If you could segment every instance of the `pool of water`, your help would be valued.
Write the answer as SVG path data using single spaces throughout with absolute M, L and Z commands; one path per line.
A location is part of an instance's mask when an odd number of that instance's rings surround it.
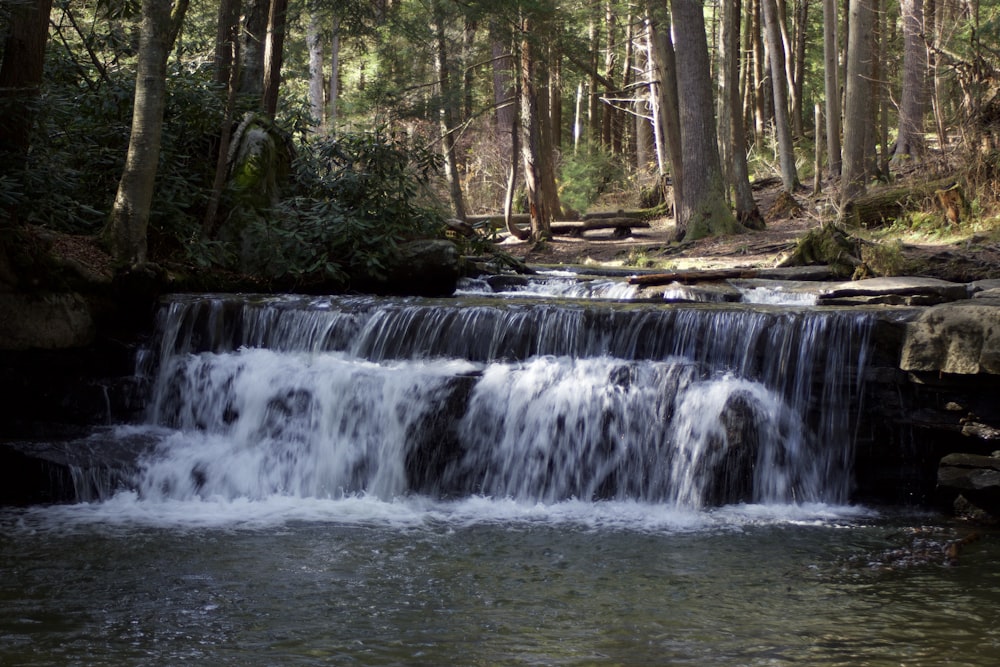
M 856 508 L 823 506 L 733 506 L 697 512 L 650 504 L 565 502 L 548 505 L 474 498 L 450 502 L 411 498 L 389 502 L 357 496 L 332 500 L 274 497 L 264 500 L 148 502 L 125 493 L 103 503 L 0 511 L 0 665 L 238 664 L 483 665 L 991 665 L 1000 663 L 1000 548 L 992 531 L 973 536 L 970 528 L 924 515 L 887 515 Z M 940 556 L 951 542 L 972 537 L 954 561 Z

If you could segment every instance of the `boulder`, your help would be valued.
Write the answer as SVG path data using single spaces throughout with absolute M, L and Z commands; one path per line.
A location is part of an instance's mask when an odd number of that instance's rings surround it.
M 952 453 L 941 459 L 938 470 L 938 488 L 940 492 L 951 495 L 955 498 L 960 497 L 975 506 L 995 516 L 1000 515 L 1000 457 L 961 453 Z
M 378 291 L 393 294 L 420 296 L 451 296 L 454 292 L 461 273 L 460 257 L 456 245 L 451 241 L 439 239 L 430 239 L 407 242 L 399 245 L 383 280 L 376 287 Z
M 49 350 L 85 347 L 93 342 L 97 331 L 89 303 L 81 295 L 74 293 L 0 293 L 0 349 L 12 350 L 44 349 Z
M 1000 374 L 1000 301 L 989 299 L 975 299 L 932 307 L 920 314 L 916 320 L 907 324 L 901 353 L 900 368 L 906 371 L 923 371 L 966 375 L 985 374 Z

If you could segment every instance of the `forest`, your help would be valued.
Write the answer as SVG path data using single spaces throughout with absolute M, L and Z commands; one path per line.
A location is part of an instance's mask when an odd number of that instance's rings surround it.
M 271 0 L 9 0 L 0 11 L 0 273 L 24 270 L 26 229 L 80 236 L 97 240 L 120 271 L 169 266 L 250 274 L 277 286 L 350 285 L 360 276 L 380 275 L 402 241 L 448 235 L 472 214 L 504 212 L 506 233 L 542 244 L 551 236 L 551 224 L 597 207 L 640 207 L 675 219 L 678 241 L 759 229 L 766 225 L 751 184 L 773 178 L 791 199 L 824 187 L 837 192 L 829 218 L 842 223 L 854 203 L 905 173 L 912 185 L 896 197 L 934 198 L 958 188 L 960 206 L 938 200 L 941 225 L 996 217 L 1000 115 L 1000 3 L 983 0 L 495 0 L 349 0 L 342 2 Z M 456 238 L 465 251 L 481 252 L 499 232 L 479 223 Z M 530 226 L 515 224 L 512 212 L 527 214 Z

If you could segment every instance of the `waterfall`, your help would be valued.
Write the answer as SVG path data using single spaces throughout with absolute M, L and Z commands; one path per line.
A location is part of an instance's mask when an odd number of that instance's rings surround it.
M 507 301 L 383 299 L 371 297 L 181 297 L 172 298 L 161 310 L 156 343 L 145 363 L 153 378 L 148 423 L 165 430 L 157 445 L 141 459 L 136 484 L 141 496 L 161 499 L 299 497 L 338 497 L 363 493 L 386 499 L 415 494 L 447 499 L 476 495 L 548 503 L 566 500 L 636 500 L 695 508 L 739 502 L 845 502 L 849 499 L 854 417 L 860 400 L 871 322 L 867 315 L 835 310 L 612 303 L 557 304 L 521 299 Z

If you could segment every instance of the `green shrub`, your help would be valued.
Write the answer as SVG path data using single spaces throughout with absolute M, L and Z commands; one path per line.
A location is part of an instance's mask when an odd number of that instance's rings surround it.
M 560 167 L 560 200 L 563 205 L 579 212 L 585 212 L 603 194 L 624 182 L 624 174 L 621 165 L 613 155 L 602 150 L 594 149 L 579 151 L 563 155 Z

